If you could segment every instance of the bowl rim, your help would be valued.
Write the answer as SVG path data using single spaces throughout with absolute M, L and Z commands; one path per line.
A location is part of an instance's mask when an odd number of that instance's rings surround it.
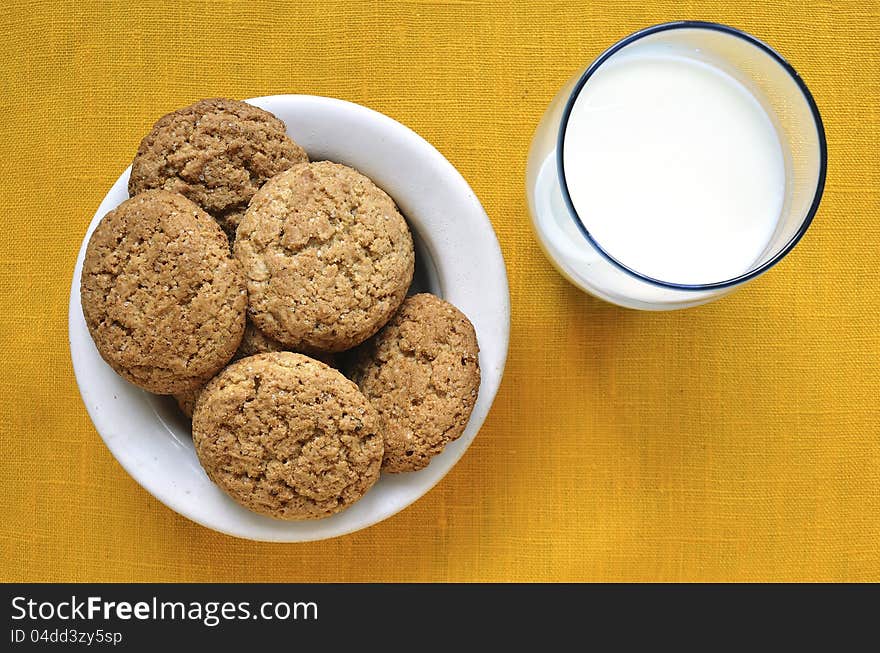
M 260 106 L 289 101 L 310 103 L 356 114 L 394 132 L 418 150 L 418 157 L 442 171 L 443 181 L 449 195 L 469 204 L 472 216 L 481 218 L 475 223 L 471 219 L 469 233 L 482 239 L 480 243 L 494 276 L 493 282 L 501 292 L 499 313 L 493 333 L 498 339 L 495 358 L 491 362 L 491 383 L 482 382 L 478 399 L 481 411 L 474 410 L 459 446 L 453 441 L 443 455 L 449 454 L 441 467 L 436 468 L 425 484 L 399 505 L 348 525 L 324 529 L 330 532 L 312 536 L 301 536 L 299 525 L 317 525 L 347 514 L 348 510 L 322 520 L 290 522 L 257 516 L 259 520 L 267 520 L 275 525 L 271 535 L 248 533 L 246 523 L 239 529 L 221 527 L 200 511 L 172 492 L 167 482 L 147 474 L 119 439 L 110 435 L 116 427 L 111 416 L 101 409 L 102 401 L 110 401 L 107 397 L 98 396 L 90 384 L 92 371 L 87 370 L 87 358 L 96 356 L 102 362 L 89 336 L 85 345 L 75 342 L 84 326 L 79 292 L 82 264 L 89 239 L 96 225 L 113 206 L 105 206 L 121 185 L 127 182 L 130 166 L 119 176 L 107 192 L 87 228 L 77 255 L 71 282 L 68 316 L 68 343 L 78 389 L 94 427 L 115 459 L 138 484 L 164 505 L 190 520 L 213 530 L 243 539 L 278 542 L 307 542 L 338 537 L 366 528 L 387 519 L 408 507 L 427 493 L 456 465 L 479 431 L 488 415 L 500 387 L 509 347 L 510 319 L 509 285 L 502 252 L 491 222 L 478 198 L 461 174 L 436 148 L 410 128 L 384 114 L 358 104 L 335 98 L 310 95 L 274 95 L 251 98 L 245 101 Z M 428 242 L 434 264 L 439 266 L 434 250 Z M 148 396 L 147 392 L 131 386 L 132 390 Z M 430 464 L 427 469 L 405 475 L 410 476 L 432 469 Z M 414 229 L 419 237 L 424 237 L 423 230 Z M 441 296 L 446 293 L 441 279 Z

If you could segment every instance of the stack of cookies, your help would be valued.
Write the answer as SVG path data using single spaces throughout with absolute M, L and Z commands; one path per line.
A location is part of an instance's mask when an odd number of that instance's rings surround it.
M 409 227 L 390 197 L 359 171 L 330 161 L 310 162 L 304 150 L 287 135 L 284 123 L 266 111 L 239 101 L 211 98 L 162 117 L 143 140 L 132 165 L 128 199 L 102 218 L 87 245 L 80 292 L 85 320 L 101 357 L 121 376 L 149 392 L 174 395 L 183 412 L 191 418 L 194 447 L 206 474 L 235 501 L 258 513 L 289 520 L 315 519 L 335 514 L 361 498 L 381 474 L 420 470 L 464 431 L 477 397 L 480 378 L 475 328 L 458 309 L 432 294 L 406 295 L 412 281 L 415 255 Z

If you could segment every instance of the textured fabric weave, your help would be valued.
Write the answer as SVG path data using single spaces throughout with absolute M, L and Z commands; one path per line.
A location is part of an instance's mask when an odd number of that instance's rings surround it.
M 875 2 L 531 2 L 189 2 L 6 2 L 0 6 L 0 205 L 4 227 L 0 235 L 0 430 L 0 580 L 142 581 L 815 580 L 880 581 L 880 294 L 876 261 L 880 250 L 880 6 Z M 205 96 L 250 97 L 278 92 L 338 96 L 382 111 L 421 133 L 455 164 L 482 200 L 501 241 L 509 272 L 513 323 L 508 369 L 492 414 L 467 454 L 443 482 L 413 507 L 375 527 L 335 540 L 298 546 L 237 541 L 189 522 L 151 498 L 115 462 L 92 426 L 77 391 L 68 351 L 66 318 L 71 271 L 84 230 L 106 190 L 131 160 L 140 139 L 158 116 Z M 565 282 L 544 258 L 530 231 L 524 196 L 525 157 L 534 127 L 551 97 L 570 75 L 617 39 L 646 25 L 682 18 L 713 20 L 740 27 L 771 43 L 800 71 L 814 93 L 826 122 L 830 159 L 825 199 L 812 229 L 791 255 L 769 274 L 733 295 L 707 307 L 661 315 L 622 310 L 592 299 Z

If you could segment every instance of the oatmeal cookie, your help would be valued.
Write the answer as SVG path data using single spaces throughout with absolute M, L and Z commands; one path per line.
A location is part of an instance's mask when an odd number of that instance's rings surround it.
M 327 517 L 344 509 L 361 498 L 379 477 L 383 448 L 376 411 L 354 385 L 337 371 L 311 358 L 290 352 L 276 352 L 249 357 L 232 364 L 210 382 L 197 402 L 193 418 L 193 440 L 198 457 L 208 476 L 233 499 L 250 510 L 279 519 L 300 520 Z
M 81 278 L 81 301 L 86 324 L 101 356 L 118 373 L 136 385 L 155 393 L 170 394 L 201 386 L 227 363 L 240 344 L 245 324 L 246 286 L 239 264 L 230 256 L 228 241 L 216 222 L 196 205 L 179 194 L 158 190 L 137 195 L 106 214 L 94 231 L 87 246 Z
M 312 352 L 339 352 L 353 347 L 374 334 L 391 316 L 402 301 L 413 277 L 414 255 L 412 238 L 406 223 L 391 198 L 366 177 L 352 168 L 325 161 L 296 166 L 272 178 L 253 198 L 236 234 L 235 255 L 246 272 L 249 295 L 249 316 L 261 331 L 293 349 Z
M 393 472 L 415 471 L 422 468 L 450 442 L 461 436 L 475 404 L 480 383 L 479 350 L 474 328 L 465 315 L 454 306 L 430 294 L 419 294 L 407 298 L 398 312 L 380 332 L 356 352 L 349 374 L 382 417 L 385 447 L 382 471 Z
M 247 103 L 223 98 L 204 99 L 167 115 L 157 121 L 151 131 L 142 141 L 133 162 L 128 188 L 131 196 L 149 189 L 163 189 L 180 193 L 198 204 L 221 224 L 230 239 L 234 239 L 235 229 L 252 196 L 272 176 L 308 159 L 305 151 L 288 136 L 283 122 L 270 113 Z

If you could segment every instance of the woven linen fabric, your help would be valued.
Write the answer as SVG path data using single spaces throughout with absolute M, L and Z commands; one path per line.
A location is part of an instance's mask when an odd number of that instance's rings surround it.
M 880 245 L 880 76 L 880 5 L 862 1 L 733 3 L 725 2 L 350 2 L 43 2 L 7 0 L 0 7 L 0 210 L 0 347 L 2 400 L 0 474 L 0 581 L 880 581 L 880 297 L 877 262 Z M 379 110 L 421 133 L 461 171 L 485 206 L 498 235 L 508 267 L 512 305 L 511 343 L 504 381 L 488 420 L 465 456 L 439 485 L 410 508 L 378 525 L 345 537 L 308 544 L 266 544 L 233 539 L 189 522 L 152 498 L 116 463 L 91 424 L 76 387 L 66 336 L 71 273 L 85 229 L 108 188 L 130 161 L 141 138 L 160 115 L 206 96 L 246 97 L 302 92 L 343 98 Z M 532 234 L 524 196 L 525 159 L 534 128 L 549 100 L 570 76 L 618 39 L 647 25 L 680 18 L 730 23 L 763 39 L 788 58 L 809 85 L 824 116 L 830 158 L 825 196 L 815 222 L 797 248 L 770 273 L 717 303 L 676 313 L 645 313 L 621 309 L 588 297 L 562 279 L 545 259 Z

